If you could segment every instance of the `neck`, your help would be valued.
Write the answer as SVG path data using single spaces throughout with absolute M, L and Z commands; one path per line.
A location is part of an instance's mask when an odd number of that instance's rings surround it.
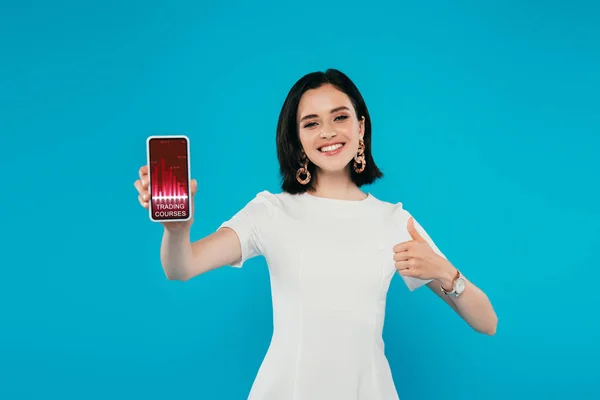
M 317 174 L 319 178 L 315 180 L 315 190 L 310 192 L 310 194 L 319 197 L 344 200 L 362 200 L 366 198 L 366 194 L 360 190 L 352 180 L 351 181 L 349 170 L 341 173 L 329 173 L 319 170 Z

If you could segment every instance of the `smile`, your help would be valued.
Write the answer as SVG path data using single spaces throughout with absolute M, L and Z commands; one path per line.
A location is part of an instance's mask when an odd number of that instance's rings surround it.
M 336 144 L 325 146 L 318 149 L 322 153 L 332 155 L 330 154 L 335 154 L 345 145 L 342 143 L 336 143 Z

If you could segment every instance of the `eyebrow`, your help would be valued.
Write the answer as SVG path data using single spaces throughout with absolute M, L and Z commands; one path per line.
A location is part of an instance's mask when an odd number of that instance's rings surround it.
M 331 114 L 343 110 L 349 110 L 349 108 L 345 106 L 342 106 L 335 108 L 330 111 Z M 304 121 L 304 120 L 318 117 L 318 115 L 316 114 L 310 114 L 301 118 L 300 122 Z

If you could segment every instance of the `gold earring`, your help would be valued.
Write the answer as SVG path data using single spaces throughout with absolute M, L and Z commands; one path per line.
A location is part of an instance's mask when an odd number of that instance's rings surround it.
M 303 166 L 297 170 L 296 177 L 297 179 L 300 184 L 305 185 L 309 183 L 311 179 L 311 175 L 309 171 L 308 170 L 308 159 L 305 153 L 303 151 L 302 154 L 302 158 L 301 156 L 302 161 L 301 165 Z M 301 175 L 305 175 L 305 179 L 301 179 Z
M 364 170 L 366 166 L 366 162 L 364 154 L 365 149 L 365 145 L 363 140 L 361 138 L 359 141 L 359 145 L 358 152 L 354 159 L 354 169 L 356 173 L 362 173 Z

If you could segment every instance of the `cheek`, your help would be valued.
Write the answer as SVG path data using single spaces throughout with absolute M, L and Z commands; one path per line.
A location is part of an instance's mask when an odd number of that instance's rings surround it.
M 309 148 L 309 136 L 305 133 L 301 131 L 299 134 L 299 140 L 302 147 L 306 149 L 308 146 Z
M 348 135 L 352 133 L 353 132 L 353 128 L 351 124 L 347 123 L 345 123 L 337 126 L 335 129 L 338 133 L 343 133 Z
M 319 131 L 315 130 L 301 130 L 299 133 L 299 139 L 301 144 L 305 150 L 310 151 L 314 145 L 316 140 L 318 140 L 319 136 Z
M 350 138 L 351 138 L 352 141 L 356 141 L 358 144 L 358 140 L 360 136 L 360 128 L 358 125 L 350 123 L 349 123 L 338 126 L 337 129 L 336 129 L 338 133 L 341 133 Z

